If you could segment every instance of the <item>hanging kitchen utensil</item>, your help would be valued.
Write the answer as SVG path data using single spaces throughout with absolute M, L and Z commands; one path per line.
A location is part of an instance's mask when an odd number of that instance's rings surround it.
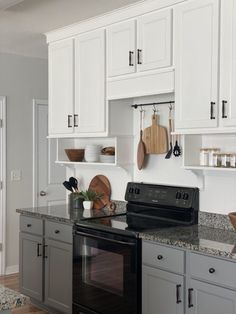
M 174 156 L 176 157 L 180 157 L 181 155 L 181 149 L 179 145 L 178 136 L 177 134 L 176 136 L 176 140 L 175 145 L 173 151 Z
M 72 187 L 70 183 L 71 182 L 65 181 L 64 180 L 63 185 L 65 188 L 73 193 L 74 192 Z
M 169 146 L 169 150 L 166 155 L 165 158 L 166 159 L 170 159 L 172 155 L 173 151 L 172 136 L 172 119 L 171 114 L 172 110 L 172 106 L 170 104 L 169 111 L 169 128 L 168 130 L 169 144 L 170 142 Z
M 140 113 L 140 137 L 138 145 L 137 156 L 137 165 L 139 170 L 141 170 L 143 168 L 145 160 L 146 150 L 145 145 L 143 141 L 143 133 L 142 129 L 143 119 L 143 112 L 144 112 L 141 108 Z
M 152 116 L 152 125 L 144 130 L 143 139 L 146 149 L 146 154 L 163 154 L 167 152 L 168 148 L 168 143 L 167 132 L 166 128 L 159 125 L 158 123 L 159 117 L 156 113 L 156 110 L 154 110 L 154 114 Z
M 72 177 L 70 177 L 69 180 L 69 182 L 72 188 L 74 188 L 75 192 L 78 192 L 78 180 L 76 178 Z
M 98 175 L 94 177 L 90 183 L 89 188 L 89 190 L 93 190 L 94 191 L 98 194 L 103 194 L 103 197 L 100 199 L 94 201 L 93 208 L 96 209 L 101 209 L 105 207 L 106 206 L 112 211 L 113 211 L 117 208 L 116 207 L 115 203 L 111 202 L 110 198 L 111 196 L 111 186 L 108 178 L 103 175 Z

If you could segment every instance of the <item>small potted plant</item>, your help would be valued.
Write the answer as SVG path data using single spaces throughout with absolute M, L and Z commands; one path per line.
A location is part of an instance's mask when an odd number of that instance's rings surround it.
M 89 210 L 93 208 L 93 204 L 95 200 L 101 199 L 103 196 L 103 194 L 101 192 L 100 194 L 95 192 L 96 191 L 91 190 L 87 190 L 85 191 L 81 191 L 79 196 L 78 197 L 78 198 L 83 199 L 83 203 L 84 209 L 85 209 Z

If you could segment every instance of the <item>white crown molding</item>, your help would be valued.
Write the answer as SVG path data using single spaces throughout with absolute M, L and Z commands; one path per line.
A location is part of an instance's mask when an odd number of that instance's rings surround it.
M 160 9 L 172 6 L 179 3 L 183 2 L 188 0 L 143 0 L 134 4 L 126 6 L 98 16 L 68 26 L 52 31 L 45 33 L 47 39 L 47 43 L 60 40 L 71 37 L 73 37 L 81 33 L 108 26 L 112 24 L 120 22 L 128 19 L 137 17 L 143 14 L 151 12 Z

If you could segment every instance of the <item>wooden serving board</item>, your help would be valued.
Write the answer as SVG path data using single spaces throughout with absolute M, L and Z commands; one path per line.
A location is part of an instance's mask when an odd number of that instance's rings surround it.
M 143 140 L 145 144 L 146 150 L 146 154 L 163 154 L 167 152 L 168 148 L 168 139 L 167 132 L 166 128 L 159 125 L 158 122 L 158 118 L 159 118 L 156 114 L 152 114 L 152 125 L 144 130 L 143 135 Z
M 105 207 L 106 206 L 110 206 L 111 202 L 110 200 L 111 194 L 111 186 L 109 181 L 107 177 L 103 175 L 98 175 L 94 177 L 90 183 L 89 188 L 89 190 L 92 190 L 99 194 L 101 193 L 104 195 L 101 199 L 94 201 L 93 209 L 101 209 Z

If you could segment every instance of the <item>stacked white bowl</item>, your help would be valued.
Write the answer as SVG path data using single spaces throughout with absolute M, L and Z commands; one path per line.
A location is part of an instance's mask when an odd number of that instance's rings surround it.
M 98 162 L 99 160 L 100 153 L 101 147 L 98 145 L 87 145 L 85 148 L 85 161 L 88 162 Z

